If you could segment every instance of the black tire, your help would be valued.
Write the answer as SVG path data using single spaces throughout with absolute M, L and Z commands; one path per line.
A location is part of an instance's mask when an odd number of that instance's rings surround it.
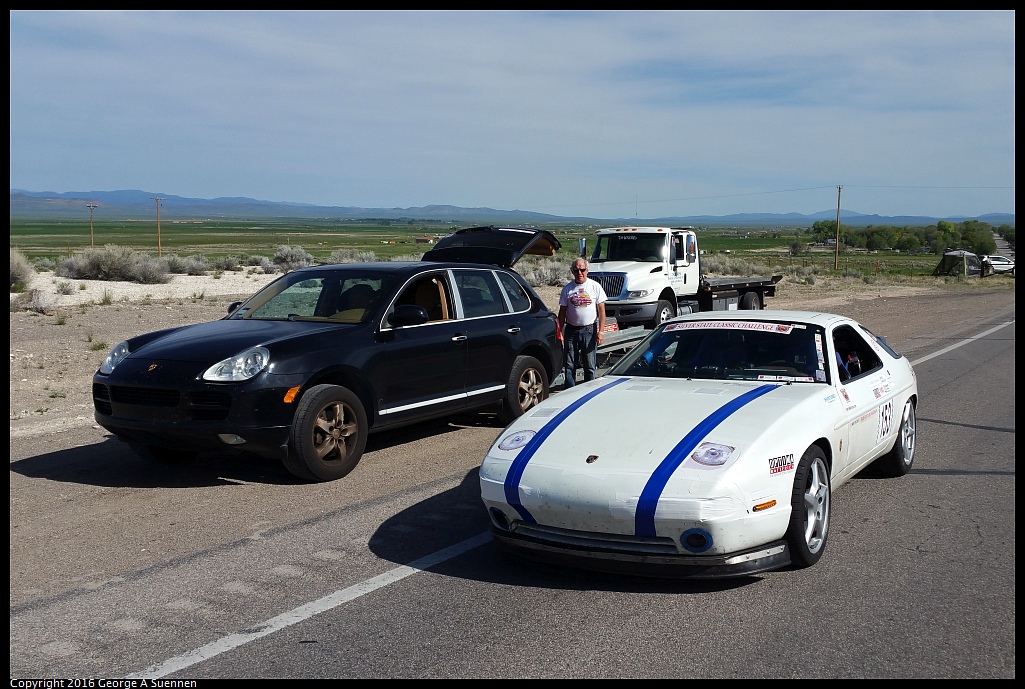
M 755 292 L 748 292 L 743 294 L 740 300 L 740 310 L 762 310 L 761 301 L 758 294 Z
M 655 314 L 652 319 L 648 324 L 649 329 L 654 329 L 666 321 L 676 316 L 676 310 L 672 303 L 666 300 L 658 300 Z
M 785 537 L 793 566 L 800 568 L 811 567 L 821 558 L 826 546 L 830 515 L 831 487 L 828 467 L 822 450 L 815 444 L 806 450 L 797 467 L 792 494 L 792 510 L 789 524 Z
M 896 477 L 904 476 L 911 470 L 914 460 L 916 440 L 916 415 L 913 400 L 909 399 L 905 403 L 896 439 L 891 450 L 875 462 L 879 470 L 887 476 Z
M 300 400 L 292 427 L 288 453 L 283 463 L 288 471 L 299 478 L 312 481 L 329 481 L 343 477 L 353 470 L 358 463 L 365 448 L 368 432 L 368 423 L 363 405 L 357 396 L 346 388 L 335 385 L 316 385 L 306 392 Z
M 549 382 L 547 372 L 543 366 L 536 358 L 528 356 L 518 356 L 515 360 L 508 380 L 499 419 L 506 424 L 510 423 L 528 410 L 548 397 L 549 393 Z
M 163 464 L 174 465 L 188 464 L 194 460 L 197 454 L 195 451 L 169 447 L 146 445 L 133 443 L 129 446 L 137 456 L 146 461 L 158 462 Z

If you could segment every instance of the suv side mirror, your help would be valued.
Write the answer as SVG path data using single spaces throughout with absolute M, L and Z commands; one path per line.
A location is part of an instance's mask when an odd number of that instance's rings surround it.
M 403 304 L 395 307 L 393 312 L 388 319 L 390 325 L 398 327 L 404 326 L 419 325 L 429 321 L 429 315 L 424 307 L 414 304 Z

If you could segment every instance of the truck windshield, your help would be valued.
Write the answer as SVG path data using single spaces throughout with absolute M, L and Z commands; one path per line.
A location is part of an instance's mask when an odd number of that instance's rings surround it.
M 666 234 L 612 234 L 608 235 L 599 235 L 590 262 L 619 261 L 660 262 L 664 260 L 666 248 Z
M 722 319 L 724 320 L 672 322 L 655 331 L 612 369 L 609 374 L 648 377 L 749 380 L 823 383 L 829 380 L 823 352 L 824 335 L 821 327 L 802 324 Z

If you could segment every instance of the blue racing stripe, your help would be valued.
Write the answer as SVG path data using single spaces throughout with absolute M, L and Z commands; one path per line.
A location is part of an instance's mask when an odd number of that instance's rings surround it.
M 562 410 L 548 421 L 523 448 L 511 465 L 504 482 L 504 489 L 507 503 L 516 510 L 525 522 L 535 525 L 536 521 L 521 502 L 519 492 L 519 484 L 527 464 L 542 444 L 560 424 L 579 408 L 599 394 L 615 386 L 628 381 L 630 378 L 619 378 L 610 383 L 585 394 Z
M 778 387 L 777 385 L 763 385 L 739 396 L 717 409 L 695 426 L 673 449 L 659 465 L 652 474 L 641 493 L 635 515 L 635 533 L 639 536 L 655 536 L 655 514 L 660 497 L 672 475 L 700 443 L 710 432 L 734 413 L 749 403 Z

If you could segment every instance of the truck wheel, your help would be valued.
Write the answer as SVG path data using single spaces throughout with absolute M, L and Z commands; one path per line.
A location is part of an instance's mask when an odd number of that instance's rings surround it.
M 657 306 L 655 315 L 648 325 L 649 328 L 653 329 L 675 316 L 676 312 L 675 308 L 671 302 L 664 300 L 659 300 Z
M 293 422 L 290 446 L 284 463 L 288 471 L 299 478 L 314 481 L 331 481 L 347 475 L 359 462 L 367 441 L 368 423 L 364 408 L 358 397 L 346 388 L 334 385 L 316 385 L 301 397 Z
M 761 310 L 761 304 L 759 296 L 756 292 L 747 292 L 741 297 L 740 306 L 741 310 Z

